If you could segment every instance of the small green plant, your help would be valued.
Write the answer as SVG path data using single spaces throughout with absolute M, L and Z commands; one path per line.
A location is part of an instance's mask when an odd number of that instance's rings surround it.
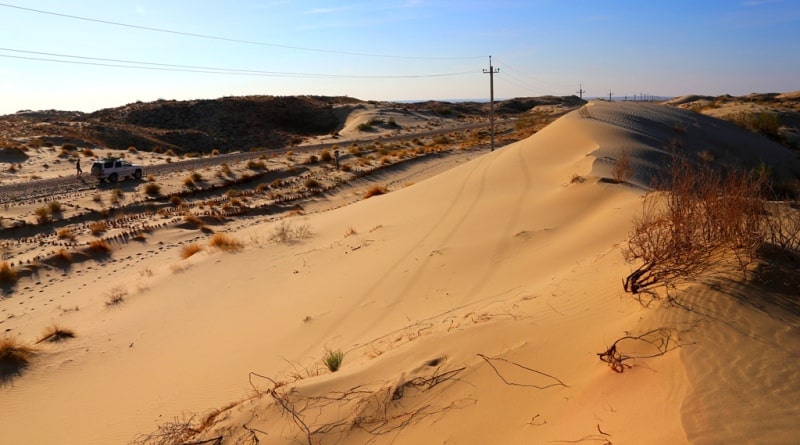
M 341 366 L 344 357 L 344 353 L 340 350 L 326 350 L 326 354 L 324 358 L 323 357 L 323 362 L 328 369 L 332 372 L 338 371 Z

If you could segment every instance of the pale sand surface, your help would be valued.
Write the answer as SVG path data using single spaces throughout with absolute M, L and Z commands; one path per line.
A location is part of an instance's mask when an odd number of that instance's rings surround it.
M 467 161 L 401 171 L 395 180 L 414 184 L 354 204 L 355 191 L 309 204 L 307 214 L 230 226 L 230 233 L 247 246 L 238 254 L 207 250 L 181 261 L 176 247 L 193 238 L 207 243 L 208 234 L 175 228 L 113 251 L 111 262 L 88 263 L 67 274 L 45 276 L 46 289 L 0 300 L 6 326 L 31 343 L 52 320 L 77 332 L 76 339 L 44 345 L 30 367 L 0 388 L 0 443 L 122 444 L 186 413 L 203 413 L 241 401 L 223 412 L 195 441 L 223 437 L 225 443 L 308 443 L 304 433 L 265 391 L 273 384 L 251 372 L 279 381 L 308 428 L 319 429 L 312 443 L 790 443 L 800 436 L 798 366 L 800 321 L 792 306 L 775 304 L 785 295 L 734 283 L 698 284 L 681 290 L 675 305 L 655 304 L 646 309 L 622 290 L 621 279 L 632 270 L 619 253 L 651 178 L 659 171 L 663 148 L 678 136 L 686 153 L 715 148 L 744 163 L 763 161 L 775 166 L 776 174 L 797 170 L 797 159 L 779 147 L 728 125 L 685 111 L 655 105 L 594 103 L 563 117 L 533 137 Z M 622 335 L 639 335 L 658 328 L 669 334 L 671 348 L 663 355 L 638 361 L 618 375 L 596 357 Z M 637 169 L 629 185 L 607 182 L 612 163 L 623 151 L 631 156 Z M 293 227 L 307 226 L 312 235 L 288 244 L 268 242 L 271 234 L 286 221 Z M 314 376 L 327 349 L 341 349 L 345 354 L 341 371 Z M 123 305 L 105 308 L 108 291 L 121 284 L 130 292 Z M 654 355 L 652 344 L 633 341 L 621 345 L 629 354 Z

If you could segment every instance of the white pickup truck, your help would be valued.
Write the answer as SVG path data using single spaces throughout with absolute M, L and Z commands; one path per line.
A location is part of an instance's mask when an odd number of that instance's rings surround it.
M 120 158 L 105 158 L 93 161 L 91 168 L 91 174 L 96 177 L 101 181 L 108 179 L 109 182 L 115 182 L 121 177 L 133 177 L 140 180 L 144 172 L 142 166 L 132 163 Z

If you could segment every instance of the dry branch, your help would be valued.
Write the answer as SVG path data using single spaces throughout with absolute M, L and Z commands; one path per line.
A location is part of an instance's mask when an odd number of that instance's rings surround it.
M 570 387 L 559 379 L 551 375 L 525 366 L 501 357 L 487 357 L 485 354 L 477 354 L 489 365 L 505 384 L 514 386 L 531 387 L 539 389 L 545 389 L 557 386 Z M 554 382 L 550 384 L 541 386 L 540 385 L 511 382 L 506 379 L 492 362 L 494 360 L 504 362 L 524 370 L 552 379 Z

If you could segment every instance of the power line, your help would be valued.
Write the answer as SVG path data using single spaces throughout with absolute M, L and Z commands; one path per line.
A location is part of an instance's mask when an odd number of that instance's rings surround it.
M 22 56 L 17 56 L 0 53 L 0 57 L 28 60 L 83 65 L 138 69 L 161 71 L 240 75 L 275 77 L 311 78 L 335 78 L 378 79 L 429 78 L 457 76 L 474 73 L 470 71 L 448 73 L 409 75 L 358 75 L 284 72 L 226 68 L 168 64 L 117 59 L 112 59 L 20 50 L 0 47 L 0 51 L 5 51 L 44 56 L 67 58 L 80 60 L 63 60 L 44 57 Z
M 324 49 L 286 45 L 225 37 L 179 31 L 124 23 L 54 12 L 8 4 L 0 2 L 0 6 L 10 8 L 31 12 L 84 21 L 162 33 L 214 40 L 286 49 L 324 53 L 368 57 L 428 60 L 458 60 L 482 58 L 486 56 L 436 57 L 414 56 L 409 56 L 356 52 Z

